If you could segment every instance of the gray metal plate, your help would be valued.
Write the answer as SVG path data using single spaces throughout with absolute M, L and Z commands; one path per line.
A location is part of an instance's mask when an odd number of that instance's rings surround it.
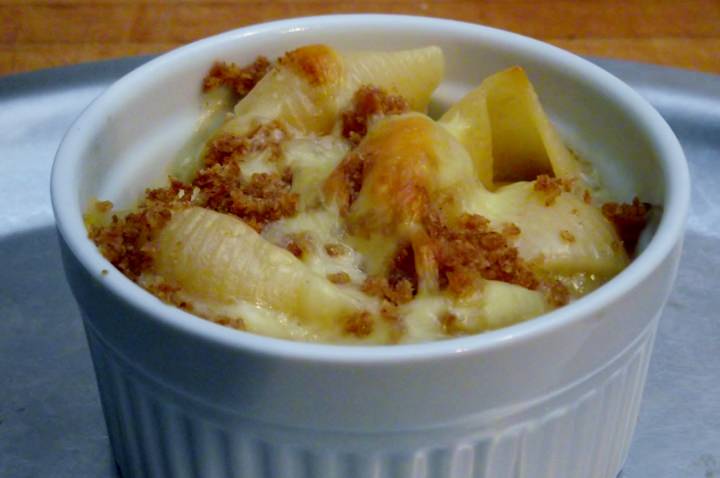
M 63 277 L 48 190 L 51 162 L 62 135 L 84 107 L 114 80 L 147 60 L 143 57 L 62 68 L 0 78 L 0 305 L 0 477 L 116 477 L 91 364 L 78 310 Z M 678 280 L 661 322 L 634 441 L 622 478 L 720 477 L 720 296 L 720 209 L 714 205 L 720 204 L 720 77 L 628 62 L 593 60 L 634 87 L 660 111 L 678 135 L 687 154 L 693 181 L 692 208 Z

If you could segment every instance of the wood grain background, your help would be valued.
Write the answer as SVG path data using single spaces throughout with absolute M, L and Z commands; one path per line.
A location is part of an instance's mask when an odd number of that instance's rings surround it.
M 434 1 L 392 0 L 351 1 L 305 0 L 266 1 L 250 0 L 184 0 L 180 1 L 162 0 L 0 0 L 0 75 L 89 61 L 141 54 L 159 53 L 188 42 L 233 28 L 272 19 L 313 14 L 367 12 L 403 13 L 450 18 L 483 24 L 510 30 L 544 40 L 580 54 L 640 61 L 716 73 L 720 73 L 720 0 L 535 0 L 438 0 Z

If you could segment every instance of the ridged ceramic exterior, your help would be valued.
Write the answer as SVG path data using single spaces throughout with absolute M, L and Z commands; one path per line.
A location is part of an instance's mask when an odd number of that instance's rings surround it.
M 159 57 L 119 81 L 87 109 L 64 138 L 53 169 L 52 196 L 68 280 L 82 309 L 114 454 L 125 477 L 266 478 L 615 478 L 627 453 L 639 406 L 655 330 L 676 274 L 689 198 L 687 166 L 676 138 L 661 117 L 625 84 L 580 58 L 527 38 L 474 25 L 427 18 L 358 15 L 298 19 L 250 27 L 208 39 Z M 516 63 L 525 66 L 547 110 L 578 151 L 586 151 L 612 190 L 662 205 L 662 218 L 640 256 L 607 284 L 572 304 L 532 320 L 475 336 L 424 344 L 377 347 L 355 347 L 294 343 L 230 330 L 162 303 L 111 267 L 88 238 L 81 216 L 93 196 L 122 202 L 141 193 L 149 178 L 161 177 L 171 154 L 190 136 L 203 107 L 197 86 L 213 60 L 220 58 L 245 63 L 259 53 L 273 56 L 298 45 L 323 42 L 347 49 L 409 48 L 434 43 L 446 51 L 447 81 L 437 92 L 438 101 L 445 104 L 495 71 Z
M 529 405 L 518 413 L 508 416 L 475 417 L 472 426 L 465 429 L 431 430 L 396 433 L 392 446 L 366 454 L 367 445 L 354 448 L 345 433 L 313 430 L 287 430 L 280 426 L 247 422 L 227 416 L 221 420 L 176 406 L 172 392 L 144 376 L 111 350 L 90 326 L 87 330 L 112 445 L 118 465 L 125 477 L 304 478 L 418 478 L 438 477 L 461 478 L 580 478 L 612 478 L 616 476 L 627 454 L 637 416 L 657 323 L 656 318 L 630 346 L 590 378 L 566 390 Z M 372 443 L 374 437 L 367 433 L 361 440 Z M 427 445 L 417 447 L 418 434 Z M 498 430 L 498 420 L 507 424 Z

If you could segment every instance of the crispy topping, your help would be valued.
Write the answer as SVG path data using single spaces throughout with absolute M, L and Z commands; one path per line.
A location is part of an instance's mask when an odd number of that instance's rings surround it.
M 554 307 L 558 307 L 568 304 L 570 297 L 570 292 L 566 286 L 557 280 L 553 280 L 546 282 L 542 285 L 542 289 L 549 304 Z
M 343 332 L 349 335 L 353 335 L 359 338 L 366 337 L 372 333 L 374 324 L 370 315 L 368 312 L 362 312 L 349 316 L 345 321 L 343 328 Z
M 342 68 L 342 64 L 340 59 L 336 53 L 332 49 L 325 45 L 308 45 L 289 52 L 279 59 L 279 64 L 293 70 L 310 84 L 314 86 L 324 86 L 336 83 L 341 80 Z
M 211 317 L 206 317 L 208 318 L 217 324 L 233 328 L 237 330 L 243 331 L 247 330 L 246 324 L 242 318 L 233 318 L 222 315 L 221 316 Z
M 556 199 L 563 191 L 570 192 L 572 187 L 572 182 L 561 178 L 554 178 L 547 175 L 539 175 L 534 183 L 534 190 L 545 194 L 545 206 L 549 207 L 553 205 Z
M 486 218 L 478 215 L 462 215 L 456 224 L 450 227 L 436 215 L 432 214 L 425 221 L 425 227 L 433 241 L 439 276 L 439 284 L 441 288 L 446 288 L 455 294 L 462 295 L 476 286 L 477 279 L 497 280 L 514 284 L 530 289 L 537 289 L 539 281 L 518 254 L 517 249 L 509 244 L 506 236 L 493 230 Z
M 342 161 L 331 174 L 324 186 L 325 193 L 336 200 L 342 215 L 346 215 L 357 198 L 362 187 L 368 163 L 367 157 L 355 151 L 351 151 Z
M 351 282 L 350 276 L 345 272 L 339 272 L 333 273 L 327 275 L 328 280 L 333 283 L 338 284 L 346 284 Z
M 243 136 L 238 136 L 227 133 L 221 134 L 214 138 L 209 144 L 203 158 L 204 167 L 208 167 L 218 164 L 222 165 L 231 162 L 242 162 L 247 154 L 261 151 L 269 148 L 271 152 L 271 159 L 277 159 L 281 153 L 280 143 L 287 138 L 287 131 L 276 121 L 256 127 L 250 134 Z
M 324 247 L 326 253 L 331 257 L 336 257 L 347 254 L 347 248 L 341 244 L 326 244 Z
M 359 88 L 354 94 L 352 108 L 342 114 L 342 135 L 354 144 L 358 144 L 367 133 L 369 123 L 374 119 L 383 116 L 395 114 L 401 114 L 410 110 L 409 104 L 405 98 L 399 95 L 391 95 L 379 88 L 372 86 L 366 85 Z
M 290 252 L 296 257 L 301 259 L 304 251 L 302 249 L 299 244 L 292 240 L 286 245 L 286 249 Z
M 465 332 L 456 315 L 449 312 L 446 312 L 439 317 L 439 321 L 444 334 L 452 336 L 462 335 Z
M 282 175 L 275 173 L 254 173 L 248 181 L 243 177 L 239 167 L 234 161 L 224 165 L 216 164 L 211 167 L 200 170 L 192 184 L 199 188 L 204 199 L 201 206 L 220 212 L 234 215 L 242 219 L 257 231 L 261 231 L 265 225 L 285 217 L 294 215 L 297 210 L 298 194 L 291 192 L 292 174 L 288 168 Z
M 592 197 L 589 191 L 590 190 L 585 190 L 583 194 L 583 199 L 584 203 L 590 205 L 592 202 Z
M 504 236 L 511 237 L 518 236 L 521 234 L 521 230 L 516 224 L 512 223 L 508 223 L 503 225 L 502 229 L 502 233 Z
M 560 237 L 566 242 L 570 243 L 574 243 L 576 239 L 575 237 L 570 231 L 566 230 L 561 230 L 560 233 Z
M 141 284 L 144 288 L 163 301 L 185 310 L 194 312 L 191 304 L 181 299 L 178 293 L 181 289 L 181 288 L 161 280 L 152 280 L 150 281 L 143 281 Z
M 190 187 L 176 180 L 172 180 L 168 188 L 150 189 L 146 190 L 146 198 L 139 204 L 137 211 L 130 213 L 123 217 L 113 215 L 110 224 L 103 226 L 89 224 L 89 238 L 95 242 L 101 252 L 111 263 L 132 280 L 137 280 L 140 275 L 152 266 L 152 241 L 158 231 L 170 220 L 173 210 L 184 207 L 189 205 L 192 196 Z
M 113 207 L 113 203 L 110 201 L 96 201 L 92 204 L 96 211 L 102 214 L 110 211 Z
M 627 252 L 630 254 L 634 253 L 639 238 L 647 222 L 647 215 L 651 208 L 650 204 L 640 202 L 639 198 L 635 197 L 631 203 L 607 203 L 602 206 L 602 213 L 614 226 L 620 237 Z
M 262 56 L 258 56 L 255 61 L 251 64 L 241 67 L 233 63 L 225 62 L 215 62 L 203 81 L 203 91 L 206 92 L 223 85 L 230 87 L 240 98 L 245 97 L 265 75 L 268 71 L 270 67 L 270 63 L 266 57 Z
M 405 303 L 412 300 L 414 292 L 412 284 L 407 280 L 402 280 L 391 286 L 387 278 L 374 276 L 366 279 L 363 284 L 361 290 L 366 294 L 384 299 L 390 303 L 396 305 Z

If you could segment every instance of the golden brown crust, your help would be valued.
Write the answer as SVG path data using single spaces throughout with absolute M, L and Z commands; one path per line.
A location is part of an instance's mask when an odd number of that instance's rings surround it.
M 279 64 L 292 70 L 301 77 L 305 79 L 310 85 L 317 86 L 327 86 L 340 81 L 342 73 L 342 65 L 336 52 L 326 45 L 308 45 L 289 52 L 279 59 Z
M 399 95 L 391 95 L 380 88 L 368 85 L 363 85 L 355 92 L 350 109 L 342 113 L 342 135 L 356 145 L 360 142 L 367 132 L 368 126 L 371 120 L 383 116 L 395 114 L 401 114 L 410 111 L 410 106 L 406 99 Z
M 640 236 L 647 223 L 647 216 L 651 208 L 651 204 L 640 202 L 639 197 L 635 197 L 631 203 L 617 203 L 613 202 L 607 203 L 602 206 L 602 213 L 614 226 L 621 239 L 626 251 L 630 254 L 634 253 Z
M 254 62 L 243 67 L 237 65 L 229 62 L 218 62 L 214 63 L 210 70 L 204 78 L 202 86 L 204 93 L 220 86 L 228 86 L 241 98 L 247 95 L 254 87 L 265 75 L 268 71 L 271 65 L 267 58 L 263 56 L 258 56 Z

